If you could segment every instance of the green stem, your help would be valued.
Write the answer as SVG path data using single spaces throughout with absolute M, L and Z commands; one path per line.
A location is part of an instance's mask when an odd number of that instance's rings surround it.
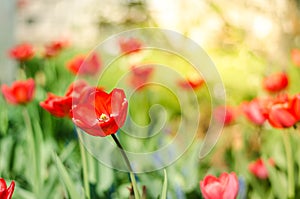
M 124 149 L 118 139 L 115 134 L 111 134 L 112 137 L 119 149 L 122 155 L 129 170 L 130 177 L 133 189 L 135 199 L 140 199 L 140 195 L 138 191 L 136 180 L 134 175 L 133 170 L 131 166 L 130 162 L 124 150 Z
M 29 154 L 33 155 L 32 156 L 33 167 L 32 169 L 32 165 L 29 160 L 29 163 L 30 167 L 28 168 L 34 172 L 34 180 L 32 184 L 32 188 L 37 198 L 40 198 L 40 184 L 41 186 L 40 177 L 40 171 L 39 173 L 40 168 L 38 168 L 39 162 L 38 164 L 37 159 L 35 139 L 30 118 L 30 116 L 26 108 L 27 107 L 23 107 L 23 116 L 27 132 L 26 134 L 27 140 L 27 146 L 29 150 Z
M 288 183 L 288 198 L 290 199 L 294 199 L 295 197 L 295 193 L 294 176 L 294 163 L 292 153 L 292 149 L 290 141 L 290 137 L 288 132 L 283 132 L 283 141 L 285 149 L 287 161 L 287 165 Z
M 81 140 L 82 140 L 82 138 L 80 132 L 78 134 L 80 141 L 79 139 L 79 144 L 80 148 L 81 158 L 83 170 L 83 175 L 84 187 L 86 198 L 88 199 L 92 198 L 90 196 L 90 189 L 88 177 L 89 177 L 88 174 L 88 170 L 86 154 L 85 149 Z

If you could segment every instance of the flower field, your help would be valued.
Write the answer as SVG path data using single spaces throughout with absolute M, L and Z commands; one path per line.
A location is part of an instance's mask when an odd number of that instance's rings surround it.
M 299 35 L 294 36 L 288 45 L 283 61 L 284 65 L 273 60 L 261 51 L 252 49 L 243 42 L 239 43 L 239 30 L 227 28 L 238 32 L 227 31 L 227 41 L 216 47 L 203 49 L 187 35 L 158 27 L 141 28 L 117 33 L 96 44 L 93 48 L 85 48 L 65 38 L 59 38 L 42 43 L 25 41 L 12 45 L 6 51 L 6 57 L 16 64 L 15 81 L 7 82 L 1 80 L 0 115 L 0 199 L 146 199 L 150 198 L 171 199 L 194 199 L 198 198 L 213 199 L 274 199 L 300 199 L 300 136 L 299 132 L 300 112 L 300 50 Z M 264 49 L 273 48 L 264 45 Z

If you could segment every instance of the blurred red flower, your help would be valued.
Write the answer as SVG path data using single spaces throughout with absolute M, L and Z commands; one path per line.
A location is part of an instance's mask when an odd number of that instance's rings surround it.
M 293 126 L 297 121 L 297 120 L 294 114 L 294 111 L 291 106 L 291 102 L 290 98 L 286 95 L 281 95 L 276 98 L 270 101 L 268 107 L 267 105 L 266 115 L 269 122 L 273 127 L 278 128 L 287 128 Z
M 81 101 L 79 98 L 80 103 L 79 103 L 73 107 L 72 112 L 73 121 L 76 125 L 87 133 L 93 136 L 98 136 L 103 137 L 117 132 L 119 128 L 123 126 L 126 118 L 127 113 L 128 103 L 124 91 L 120 89 L 115 89 L 109 94 L 100 89 L 94 89 L 94 91 L 90 92 L 88 97 Z
M 53 57 L 57 55 L 65 48 L 69 45 L 69 42 L 66 40 L 55 40 L 57 41 L 52 41 L 51 43 L 46 45 L 45 48 L 45 52 L 44 56 L 48 58 L 49 58 Z
M 218 106 L 214 111 L 214 116 L 217 122 L 221 123 L 225 125 L 229 125 L 230 124 L 235 120 L 236 116 L 236 112 L 234 108 L 229 106 Z
M 140 51 L 142 46 L 141 40 L 140 42 L 138 39 L 134 38 L 120 38 L 119 41 L 119 46 L 121 50 L 122 53 L 127 54 L 128 54 Z
M 42 102 L 40 102 L 40 106 L 47 111 L 53 115 L 57 117 L 70 117 L 71 119 L 71 111 L 73 104 L 78 103 L 78 98 L 85 94 L 85 91 L 89 88 L 93 88 L 89 86 L 88 86 L 86 82 L 82 81 L 77 81 L 73 83 L 72 83 L 67 90 L 65 96 L 57 96 L 51 93 L 48 93 L 48 96 L 46 100 Z
M 299 120 L 300 122 L 300 94 L 296 94 L 296 95 L 292 97 L 291 102 L 291 109 L 292 113 L 298 122 Z
M 293 49 L 291 52 L 291 57 L 292 61 L 296 66 L 300 66 L 300 49 Z
M 72 107 L 72 97 L 70 96 L 62 96 L 64 97 L 57 96 L 51 93 L 48 93 L 48 96 L 46 100 L 42 102 L 40 102 L 40 106 L 44 109 L 49 112 L 53 115 L 57 117 L 71 117 L 70 112 L 70 111 Z
M 7 102 L 11 103 L 12 104 L 25 104 L 31 101 L 33 97 L 35 88 L 35 83 L 33 79 L 27 79 L 29 80 L 21 81 L 17 81 L 12 84 L 11 87 L 6 86 L 8 85 L 3 84 L 1 88 L 2 89 L 2 93 L 4 96 Z
M 154 68 L 150 66 L 140 67 L 133 66 L 131 69 L 131 76 L 129 82 L 132 87 L 136 89 L 141 90 L 148 81 L 149 81 L 150 77 L 154 70 Z
M 249 120 L 255 124 L 260 125 L 262 125 L 265 121 L 267 119 L 266 116 L 264 109 L 265 100 L 259 99 L 257 98 L 249 102 L 244 102 L 242 105 L 242 110 L 245 115 L 247 118 Z
M 187 80 L 179 81 L 178 83 L 181 88 L 186 89 L 194 89 L 194 90 L 199 88 L 204 84 L 204 80 L 197 74 L 191 74 L 193 75 L 188 75 L 186 79 Z
M 260 158 L 255 161 L 249 164 L 248 168 L 250 172 L 258 178 L 260 179 L 264 179 L 268 178 L 268 171 L 265 164 L 261 158 Z M 273 159 L 269 159 L 268 161 L 271 166 L 274 166 L 275 164 L 274 160 Z
M 200 187 L 202 194 L 205 199 L 235 199 L 237 196 L 239 188 L 239 185 L 238 180 L 236 174 L 233 172 L 229 174 L 227 173 L 222 173 L 219 178 L 216 177 L 211 175 L 207 175 L 201 182 L 200 180 Z
M 9 51 L 9 53 L 10 57 L 19 61 L 25 61 L 31 59 L 34 55 L 35 53 L 33 48 L 32 45 L 24 43 L 16 46 Z
M 278 73 L 276 73 L 272 74 L 264 79 L 263 82 L 263 86 L 266 91 L 273 92 L 278 92 L 282 90 L 286 89 L 289 83 L 288 77 L 286 73 L 282 72 Z
M 14 191 L 15 186 L 15 182 L 13 180 L 11 183 L 9 187 L 7 189 L 7 185 L 4 179 L 2 178 L 0 178 L 0 199 L 11 199 Z
M 79 55 L 70 60 L 67 64 L 67 68 L 74 74 L 83 75 L 94 75 L 98 73 L 100 69 L 102 64 L 100 59 L 98 55 L 95 53 L 87 57 L 83 55 Z

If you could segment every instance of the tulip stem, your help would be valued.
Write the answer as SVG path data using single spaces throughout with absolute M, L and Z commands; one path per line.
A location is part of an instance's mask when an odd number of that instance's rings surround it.
M 287 162 L 287 166 L 288 182 L 288 198 L 290 199 L 294 199 L 295 195 L 294 176 L 294 168 L 293 164 L 294 164 L 293 160 L 292 151 L 290 140 L 290 137 L 288 132 L 283 132 L 283 141 L 286 153 Z
M 40 169 L 42 169 L 38 167 L 39 163 L 37 161 L 37 155 L 38 151 L 36 151 L 36 146 L 35 137 L 32 126 L 30 116 L 26 107 L 23 107 L 23 114 L 24 122 L 26 127 L 27 133 L 26 132 L 27 140 L 27 147 L 29 148 L 29 152 L 31 156 L 32 160 L 33 161 L 29 163 L 30 170 L 34 171 L 35 172 L 34 177 L 34 182 L 32 182 L 32 187 L 37 198 L 39 198 L 40 194 Z M 33 168 L 32 170 L 32 166 L 33 164 Z
M 88 199 L 92 198 L 90 196 L 90 189 L 88 177 L 88 173 L 87 162 L 86 153 L 83 145 L 81 140 L 82 140 L 80 132 L 79 134 L 78 132 L 79 140 L 80 138 L 79 142 L 81 157 L 83 173 L 83 178 L 85 194 L 87 199 Z
M 112 137 L 118 147 L 119 148 L 122 155 L 129 170 L 130 176 L 130 180 L 132 184 L 134 195 L 135 199 L 140 199 L 140 197 L 137 187 L 137 185 L 134 173 L 129 160 L 124 150 L 124 149 L 118 139 L 115 134 L 111 134 Z

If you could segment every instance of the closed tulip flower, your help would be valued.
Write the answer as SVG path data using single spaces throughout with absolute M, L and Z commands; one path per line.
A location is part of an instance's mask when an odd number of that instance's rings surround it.
M 49 112 L 53 115 L 57 117 L 70 117 L 70 111 L 72 107 L 72 97 L 70 96 L 62 96 L 64 97 L 57 96 L 51 93 L 48 93 L 48 96 L 46 100 L 42 102 L 40 102 L 40 106 L 44 109 Z
M 202 194 L 205 199 L 235 199 L 237 196 L 239 188 L 239 185 L 238 180 L 236 175 L 233 171 L 232 173 L 222 173 L 218 179 L 217 177 L 210 175 L 206 176 L 201 182 L 200 180 L 200 187 Z
M 101 68 L 102 63 L 98 55 L 94 53 L 94 54 L 91 55 L 87 57 L 83 55 L 79 55 L 75 57 L 67 63 L 67 67 L 70 71 L 71 72 L 76 75 L 94 75 L 98 73 Z
M 126 117 L 127 113 L 128 103 L 124 91 L 120 89 L 115 89 L 109 94 L 104 91 L 100 89 L 95 89 L 86 96 L 82 96 L 86 99 L 82 100 L 78 99 L 80 103 L 76 104 L 72 109 L 72 113 L 73 121 L 77 126 L 90 135 L 104 137 L 116 133 L 124 124 Z
M 137 67 L 133 66 L 131 69 L 131 75 L 129 80 L 129 84 L 134 88 L 137 89 L 141 90 L 140 89 L 144 88 L 144 86 L 149 80 L 154 70 L 154 68 L 150 66 L 142 67 Z
M 291 52 L 291 57 L 292 61 L 295 65 L 300 67 L 300 49 L 293 49 Z
M 2 89 L 2 93 L 4 96 L 7 102 L 8 102 L 15 105 L 18 104 L 26 104 L 32 100 L 34 93 L 35 87 L 35 83 L 33 79 L 27 79 L 29 80 L 21 81 L 17 81 L 12 84 L 11 87 L 8 86 L 4 84 L 1 88 Z
M 258 178 L 260 179 L 264 179 L 268 178 L 268 172 L 267 168 L 265 164 L 261 158 L 260 158 L 255 161 L 249 164 L 248 168 L 250 172 Z M 275 164 L 273 160 L 271 159 L 269 159 L 269 164 L 272 166 L 276 165 Z
M 264 79 L 263 82 L 263 86 L 266 91 L 271 92 L 278 92 L 283 90 L 286 89 L 289 83 L 288 77 L 286 73 L 280 72 L 282 73 L 276 73 L 272 74 Z
M 182 81 L 179 81 L 178 83 L 181 88 L 186 89 L 194 89 L 194 90 L 199 88 L 204 84 L 204 80 L 197 74 L 192 74 L 187 76 L 186 80 Z
M 249 120 L 255 124 L 257 125 L 261 125 L 265 122 L 266 118 L 266 115 L 264 111 L 263 104 L 262 106 L 263 102 L 259 99 L 255 99 L 249 102 L 246 102 L 242 104 L 242 110 L 245 115 L 247 118 Z
M 7 187 L 7 185 L 4 179 L 2 178 L 0 178 L 0 199 L 11 199 L 14 191 L 15 186 L 15 182 L 13 180 L 11 183 L 9 187 Z

